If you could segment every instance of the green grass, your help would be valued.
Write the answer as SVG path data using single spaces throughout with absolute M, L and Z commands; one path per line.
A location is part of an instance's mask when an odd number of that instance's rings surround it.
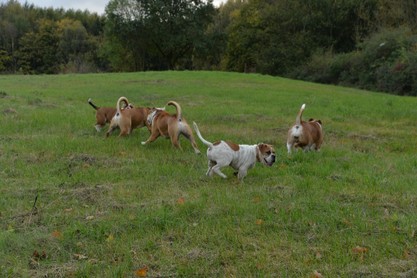
M 417 127 L 417 99 L 303 82 L 267 76 L 217 72 L 147 72 L 139 73 L 33 76 L 0 76 L 0 277 L 136 277 L 136 271 L 146 266 L 148 277 L 182 276 L 221 277 L 310 277 L 316 271 L 327 277 L 412 277 L 417 275 Z M 115 132 L 109 139 L 94 130 L 95 112 L 86 102 L 90 96 L 98 106 L 115 106 L 116 100 L 123 95 L 138 106 L 164 106 L 170 99 L 179 102 L 189 123 L 196 120 L 204 137 L 209 140 L 228 139 L 242 144 L 271 143 L 276 147 L 278 158 L 273 167 L 258 165 L 249 171 L 243 183 L 239 184 L 231 169 L 224 169 L 227 179 L 206 177 L 206 148 L 197 140 L 203 155 L 195 155 L 187 140 L 181 139 L 182 151 L 173 149 L 169 141 L 161 138 L 145 147 L 139 143 L 148 137 L 146 129 L 136 129 L 128 138 L 119 138 Z M 324 123 L 325 141 L 320 152 L 286 154 L 286 134 L 302 103 L 307 103 L 304 118 L 320 118 Z M 36 211 L 32 208 L 37 196 Z

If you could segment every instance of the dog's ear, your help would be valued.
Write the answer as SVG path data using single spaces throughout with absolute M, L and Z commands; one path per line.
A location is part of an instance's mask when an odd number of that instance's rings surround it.
M 317 122 L 321 125 L 322 125 L 322 121 L 321 120 L 317 120 Z
M 313 118 L 311 118 L 310 117 L 309 122 L 315 121 Z
M 263 143 L 259 143 L 258 145 L 259 149 L 262 153 L 264 153 L 269 150 L 272 149 L 272 145 L 267 144 Z

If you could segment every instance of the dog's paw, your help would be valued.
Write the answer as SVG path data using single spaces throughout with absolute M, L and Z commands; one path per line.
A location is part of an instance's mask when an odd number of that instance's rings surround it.
M 143 141 L 143 142 L 140 143 L 143 145 L 145 145 L 147 143 Z

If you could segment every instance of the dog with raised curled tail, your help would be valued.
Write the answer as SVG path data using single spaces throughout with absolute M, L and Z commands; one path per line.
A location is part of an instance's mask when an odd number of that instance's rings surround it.
M 292 149 L 299 148 L 303 149 L 305 151 L 315 150 L 319 151 L 322 144 L 324 136 L 323 131 L 322 124 L 321 120 L 309 119 L 308 122 L 302 120 L 302 115 L 307 105 L 303 104 L 300 109 L 298 113 L 296 118 L 296 122 L 289 130 L 287 136 L 287 149 L 289 154 L 291 153 Z

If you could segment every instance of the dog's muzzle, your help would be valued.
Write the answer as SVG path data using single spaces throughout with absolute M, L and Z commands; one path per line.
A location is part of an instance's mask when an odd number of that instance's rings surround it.
M 272 155 L 266 158 L 264 158 L 264 161 L 266 165 L 271 166 L 275 163 L 275 155 Z M 269 158 L 271 159 L 268 159 Z

